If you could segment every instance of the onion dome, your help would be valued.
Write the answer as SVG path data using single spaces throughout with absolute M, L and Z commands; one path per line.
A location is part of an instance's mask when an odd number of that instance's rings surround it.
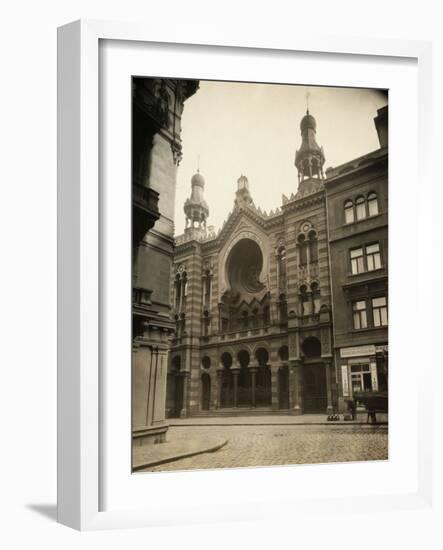
M 204 188 L 205 184 L 205 181 L 203 176 L 198 172 L 192 176 L 191 180 L 191 184 L 194 188 L 194 186 L 198 186 Z
M 209 213 L 209 208 L 207 203 L 204 199 L 204 192 L 205 180 L 198 170 L 191 178 L 191 195 L 185 202 L 184 207 L 184 211 L 186 218 L 186 222 L 185 233 L 189 233 L 188 237 L 197 238 L 201 238 L 205 236 L 206 232 L 206 224 Z
M 323 148 L 319 146 L 316 140 L 316 120 L 307 110 L 306 114 L 302 119 L 300 125 L 302 139 L 302 143 L 299 150 L 296 151 L 295 164 L 298 170 L 299 180 L 300 183 L 305 179 L 311 178 L 324 179 L 323 167 L 325 159 Z
M 314 117 L 309 113 L 308 109 L 306 114 L 302 119 L 300 124 L 300 128 L 302 133 L 306 130 L 311 129 L 315 131 L 316 131 L 316 121 Z

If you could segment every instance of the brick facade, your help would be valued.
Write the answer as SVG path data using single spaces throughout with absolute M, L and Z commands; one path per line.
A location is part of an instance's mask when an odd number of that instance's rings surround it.
M 247 178 L 240 176 L 233 209 L 218 234 L 206 232 L 206 214 L 199 213 L 197 229 L 193 223 L 175 241 L 170 297 L 176 328 L 170 356 L 168 382 L 174 389 L 168 392 L 166 416 L 177 416 L 272 411 L 300 414 L 311 412 L 329 413 L 346 410 L 344 387 L 352 388 L 351 373 L 344 384 L 342 378 L 344 361 L 340 354 L 352 353 L 352 347 L 374 344 L 368 371 L 376 355 L 378 365 L 382 353 L 387 373 L 387 327 L 356 331 L 350 324 L 353 320 L 352 297 L 366 289 L 366 299 L 387 294 L 387 146 L 323 174 L 324 151 L 315 143 L 316 123 L 309 112 L 302 121 L 302 146 L 295 157 L 300 179 L 297 192 L 289 197 L 282 196 L 281 208 L 268 214 L 255 205 Z M 359 245 L 380 242 L 383 268 L 356 276 L 350 276 L 349 250 Z M 345 225 L 343 207 L 347 198 L 367 197 L 371 192 L 377 195 L 379 214 Z M 198 174 L 200 198 L 203 202 L 204 177 Z M 379 136 L 387 139 L 387 132 L 379 123 Z M 378 114 L 387 125 L 387 108 Z

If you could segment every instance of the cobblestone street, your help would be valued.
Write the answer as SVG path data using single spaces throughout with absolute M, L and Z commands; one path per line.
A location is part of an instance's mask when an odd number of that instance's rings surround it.
M 288 464 L 338 462 L 366 460 L 386 460 L 388 456 L 388 426 L 373 426 L 359 425 L 349 426 L 331 425 L 327 426 L 305 425 L 283 425 L 207 426 L 189 426 L 171 427 L 168 433 L 168 438 L 206 438 L 215 434 L 229 440 L 224 447 L 213 453 L 206 453 L 145 469 L 144 471 L 168 471 L 200 469 L 229 468 L 247 466 L 266 466 Z

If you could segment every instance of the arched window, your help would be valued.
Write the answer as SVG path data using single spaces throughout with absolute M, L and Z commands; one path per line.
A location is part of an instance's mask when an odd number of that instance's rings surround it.
M 300 288 L 300 298 L 301 316 L 308 315 L 312 312 L 312 308 L 310 302 L 310 297 L 308 293 L 307 288 L 304 284 Z
M 265 305 L 263 309 L 263 322 L 265 326 L 269 325 L 270 321 L 270 309 L 268 305 Z
M 253 316 L 253 327 L 257 328 L 259 323 L 258 314 L 259 312 L 257 308 L 254 308 L 252 312 Z
M 379 213 L 377 196 L 375 192 L 372 192 L 368 194 L 368 208 L 369 216 L 373 216 L 378 214 Z
M 242 322 L 243 328 L 247 328 L 248 326 L 248 313 L 245 309 L 242 313 Z
M 187 276 L 186 272 L 184 272 L 182 278 L 182 295 L 183 293 L 182 300 L 182 308 L 185 309 L 186 307 L 186 303 L 188 291 L 188 283 Z
M 278 250 L 277 254 L 278 270 L 278 287 L 283 290 L 286 286 L 286 251 L 284 246 L 281 246 Z
M 286 296 L 285 294 L 281 294 L 279 298 L 279 312 L 280 322 L 284 322 L 287 321 L 287 305 Z
M 181 282 L 179 274 L 176 275 L 175 284 L 175 306 L 176 310 L 180 310 L 181 296 Z
M 318 260 L 318 247 L 317 236 L 315 231 L 311 231 L 309 234 L 310 263 L 317 262 Z
M 360 220 L 366 218 L 366 206 L 364 197 L 360 196 L 356 199 L 355 203 L 356 205 L 356 214 L 357 220 Z
M 346 224 L 354 222 L 354 206 L 352 200 L 348 200 L 344 202 L 345 222 Z
M 318 313 L 320 310 L 320 292 L 319 285 L 315 282 L 311 284 L 313 311 L 314 313 Z
M 298 238 L 299 252 L 299 266 L 303 266 L 307 265 L 307 248 L 304 235 L 300 235 Z
M 209 311 L 207 310 L 204 311 L 203 320 L 203 328 L 204 336 L 208 336 L 209 328 L 210 324 L 210 320 Z
M 208 356 L 204 356 L 202 359 L 202 367 L 205 369 L 209 369 L 211 365 L 211 361 L 209 357 Z
M 300 303 L 301 315 L 310 315 L 312 312 L 311 294 L 308 290 L 304 284 L 300 288 Z
M 211 278 L 210 271 L 206 270 L 204 275 L 203 282 L 203 305 L 207 307 L 210 303 L 211 291 Z

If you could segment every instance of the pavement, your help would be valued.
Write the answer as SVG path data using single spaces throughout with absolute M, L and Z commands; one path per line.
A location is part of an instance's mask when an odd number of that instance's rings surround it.
M 167 443 L 141 447 L 134 452 L 134 470 L 149 472 L 193 470 L 198 469 L 232 468 L 258 466 L 275 466 L 279 465 L 381 460 L 388 460 L 388 424 L 366 424 L 366 414 L 364 414 L 364 422 L 357 417 L 357 421 L 325 422 L 325 415 L 303 415 L 303 421 L 296 417 L 274 415 L 245 417 L 199 417 L 171 420 Z
M 245 416 L 196 416 L 188 418 L 174 418 L 169 420 L 169 426 L 205 426 L 209 425 L 220 426 L 245 425 L 346 425 L 344 426 L 354 425 L 367 424 L 367 412 L 357 412 L 355 420 L 345 421 L 342 414 L 339 421 L 327 421 L 327 414 L 313 414 L 293 415 L 281 414 Z M 387 424 L 388 420 L 388 413 L 377 413 L 377 424 Z
M 149 468 L 165 464 L 169 462 L 192 457 L 198 454 L 215 452 L 227 444 L 227 440 L 223 437 L 212 434 L 205 434 L 205 436 L 196 435 L 191 437 L 182 430 L 172 433 L 170 428 L 167 434 L 167 441 L 163 443 L 135 447 L 133 451 L 133 471 L 137 471 L 144 468 Z

